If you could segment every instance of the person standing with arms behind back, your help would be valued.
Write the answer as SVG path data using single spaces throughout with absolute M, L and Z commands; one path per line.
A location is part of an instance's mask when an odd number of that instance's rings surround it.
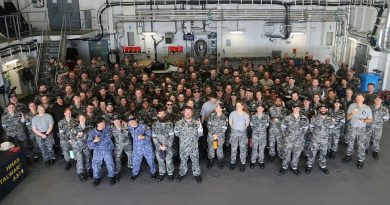
M 236 161 L 237 153 L 238 145 L 240 149 L 240 162 L 241 160 L 240 172 L 244 172 L 245 168 L 247 153 L 247 147 L 248 139 L 246 131 L 250 121 L 250 117 L 242 101 L 237 101 L 236 106 L 236 110 L 230 113 L 229 120 L 229 124 L 231 128 L 230 140 L 231 148 L 231 160 L 229 169 L 234 171 Z
M 352 160 L 352 156 L 355 142 L 355 139 L 357 139 L 358 147 L 358 158 L 357 168 L 362 170 L 365 158 L 366 140 L 367 136 L 366 129 L 367 123 L 369 124 L 373 122 L 372 112 L 369 106 L 364 104 L 364 100 L 363 94 L 356 94 L 356 103 L 353 103 L 349 106 L 347 114 L 347 120 L 350 120 L 350 125 L 348 141 L 347 153 L 346 157 L 342 161 L 342 163 L 347 163 Z

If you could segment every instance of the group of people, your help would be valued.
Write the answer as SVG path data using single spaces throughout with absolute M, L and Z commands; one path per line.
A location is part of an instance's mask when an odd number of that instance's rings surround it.
M 11 95 L 1 120 L 5 135 L 3 140 L 11 141 L 21 147 L 28 160 L 42 156 L 46 168 L 55 164 L 57 154 L 66 161 L 65 170 L 70 170 L 75 160 L 77 173 L 81 182 L 93 178 L 93 185 L 100 185 L 102 164 L 105 163 L 111 185 L 119 181 L 125 154 L 127 159 L 126 166 L 131 169 L 131 182 L 139 176 L 142 162 L 145 157 L 153 180 L 161 181 L 167 176 L 169 181 L 180 181 L 187 175 L 187 163 L 191 161 L 193 175 L 198 183 L 202 182 L 199 160 L 207 157 L 207 168 L 211 169 L 216 162 L 219 169 L 223 169 L 225 164 L 225 154 L 230 154 L 229 169 L 234 171 L 239 157 L 239 171 L 244 172 L 248 161 L 250 169 L 259 166 L 263 170 L 266 162 L 272 163 L 278 156 L 282 162 L 278 175 L 284 175 L 289 167 L 295 175 L 299 175 L 299 158 L 304 155 L 306 163 L 305 173 L 310 174 L 318 154 L 318 164 L 321 171 L 328 175 L 327 159 L 335 159 L 340 150 L 338 145 L 344 142 L 347 146 L 346 155 L 341 159 L 344 164 L 352 160 L 356 141 L 358 147 L 358 169 L 363 168 L 366 155 L 371 145 L 373 158 L 378 160 L 383 126 L 389 118 L 388 109 L 384 106 L 382 97 L 375 91 L 375 84 L 369 84 L 367 93 L 359 93 L 360 85 L 354 69 L 342 64 L 336 73 L 328 58 L 322 63 L 308 55 L 303 62 L 297 62 L 286 54 L 282 59 L 278 58 L 255 67 L 250 60 L 244 58 L 240 65 L 232 65 L 228 58 L 219 69 L 209 64 L 207 57 L 198 64 L 193 57 L 175 73 L 164 74 L 146 73 L 138 63 L 125 56 L 122 63 L 108 65 L 100 58 L 92 58 L 90 66 L 85 66 L 82 60 L 77 60 L 75 67 L 69 68 L 54 59 L 49 60 L 48 69 L 53 76 L 39 86 L 39 91 L 34 100 L 27 104 L 21 103 L 16 95 Z M 179 160 L 179 171 L 175 179 L 175 166 Z

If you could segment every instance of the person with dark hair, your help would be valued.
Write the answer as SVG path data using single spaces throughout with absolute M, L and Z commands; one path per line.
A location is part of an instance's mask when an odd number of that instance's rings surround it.
M 114 145 L 112 141 L 112 134 L 110 126 L 108 125 L 103 117 L 98 117 L 96 123 L 96 127 L 88 132 L 88 137 L 87 142 L 89 149 L 93 150 L 92 163 L 93 174 L 94 180 L 93 182 L 94 186 L 99 186 L 101 179 L 101 172 L 103 160 L 105 162 L 108 173 L 108 177 L 110 178 L 110 184 L 116 184 L 115 175 L 115 167 L 113 158 L 112 153 L 113 153 Z
M 122 166 L 121 157 L 123 152 L 126 154 L 127 158 L 127 167 L 131 169 L 133 163 L 132 158 L 132 144 L 129 135 L 128 130 L 124 124 L 126 124 L 121 118 L 119 115 L 114 115 L 112 119 L 113 121 L 113 125 L 111 126 L 114 143 L 114 156 L 116 169 L 114 170 L 116 171 L 115 176 L 116 182 L 119 182 L 120 178 L 120 172 L 122 168 Z
M 270 123 L 270 119 L 268 115 L 264 113 L 265 107 L 263 104 L 259 103 L 256 105 L 257 112 L 253 115 L 251 117 L 250 125 L 253 131 L 252 134 L 252 151 L 250 168 L 254 168 L 256 164 L 257 160 L 258 161 L 261 169 L 264 169 L 265 165 L 264 164 L 264 153 L 266 145 L 267 139 L 267 129 Z
M 203 128 L 199 120 L 193 120 L 193 112 L 191 107 L 186 106 L 183 111 L 184 117 L 176 123 L 176 125 L 174 128 L 175 135 L 179 137 L 180 165 L 179 175 L 176 179 L 177 182 L 181 182 L 184 177 L 187 173 L 187 166 L 188 158 L 190 158 L 192 163 L 192 169 L 193 175 L 198 183 L 202 182 L 200 165 L 199 164 L 199 152 L 198 143 L 199 139 L 203 134 Z
M 344 134 L 345 120 L 345 112 L 340 101 L 337 99 L 334 100 L 333 105 L 330 109 L 329 112 L 330 117 L 331 117 L 335 124 L 334 128 L 330 130 L 328 141 L 328 151 L 327 156 L 331 159 L 335 159 L 337 151 L 338 151 L 338 146 L 340 138 L 340 136 Z
M 281 97 L 277 96 L 274 101 L 274 105 L 268 110 L 271 122 L 269 132 L 269 161 L 272 163 L 275 158 L 276 153 L 276 149 L 277 150 L 279 158 L 282 159 L 284 154 L 283 151 L 283 137 L 281 131 L 281 123 L 284 118 L 287 114 L 287 109 L 283 106 Z
M 62 155 L 63 155 L 66 162 L 66 166 L 65 166 L 64 170 L 67 171 L 71 168 L 72 164 L 72 160 L 70 152 L 71 150 L 71 146 L 70 141 L 72 137 L 71 135 L 71 131 L 76 125 L 76 123 L 72 117 L 72 113 L 70 109 L 67 108 L 64 110 L 64 114 L 65 118 L 58 122 L 58 131 L 59 131 L 58 135 L 60 139 L 60 144 L 62 151 Z

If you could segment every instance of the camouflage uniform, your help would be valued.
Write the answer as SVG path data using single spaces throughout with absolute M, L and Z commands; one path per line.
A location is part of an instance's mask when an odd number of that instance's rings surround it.
M 71 106 L 70 104 L 71 114 L 72 112 L 72 117 L 75 118 L 80 114 L 84 113 L 86 111 L 86 107 L 82 104 L 79 105 L 81 106 L 75 106 L 77 105 L 73 104 Z
M 370 140 L 373 144 L 373 151 L 375 152 L 379 152 L 380 150 L 379 145 L 380 147 L 380 140 L 382 136 L 383 125 L 384 123 L 385 122 L 389 120 L 389 113 L 387 108 L 382 105 L 378 108 L 375 108 L 375 106 L 371 106 L 373 118 L 373 123 L 368 125 L 367 126 L 367 136 L 368 134 L 366 145 L 366 149 L 370 148 L 369 147 Z
M 282 160 L 284 155 L 283 150 L 283 137 L 281 131 L 281 123 L 283 119 L 286 115 L 287 111 L 285 108 L 281 107 L 272 106 L 269 110 L 270 120 L 271 118 L 271 123 L 269 131 L 269 156 L 274 157 L 276 153 L 275 146 L 276 142 L 277 143 L 277 147 L 278 155 Z M 276 122 L 272 122 L 272 118 L 276 120 Z
M 214 112 L 210 114 L 210 115 L 207 122 L 208 134 L 207 140 L 208 146 L 208 158 L 210 159 L 214 159 L 215 155 L 215 150 L 213 146 L 213 135 L 216 134 L 218 135 L 218 146 L 216 150 L 218 159 L 222 159 L 224 158 L 223 151 L 223 146 L 225 139 L 225 133 L 227 129 L 227 125 L 228 121 L 227 117 L 223 114 L 220 116 L 216 116 L 218 115 Z
M 298 169 L 298 163 L 300 155 L 303 150 L 304 146 L 304 136 L 307 131 L 309 127 L 309 122 L 308 117 L 301 115 L 297 118 L 295 118 L 293 114 L 286 116 L 283 120 L 281 124 L 281 128 L 282 132 L 285 137 L 284 142 L 284 156 L 282 164 L 283 169 L 287 169 L 291 160 L 291 169 Z
M 91 155 L 91 151 L 88 147 L 87 142 L 87 134 L 92 128 L 92 126 L 77 124 L 72 130 L 71 141 L 71 146 L 73 150 L 75 155 L 77 174 L 83 174 L 84 172 L 88 173 L 91 168 L 91 160 L 90 162 Z M 76 136 L 79 132 L 83 132 L 82 133 L 81 137 Z
M 155 154 L 156 152 L 156 156 L 159 166 L 159 175 L 165 175 L 167 172 L 171 177 L 174 173 L 174 167 L 172 158 L 173 156 L 173 148 L 172 148 L 174 137 L 174 130 L 173 123 L 169 121 L 163 122 L 157 121 L 153 123 L 152 130 L 152 135 L 154 144 L 156 149 Z M 165 159 L 160 156 L 160 151 L 159 147 L 164 144 L 167 148 L 165 152 L 166 152 Z
M 128 162 L 127 164 L 128 168 L 132 168 L 132 143 L 131 143 L 128 131 L 125 127 L 117 128 L 114 124 L 111 128 L 113 137 L 114 145 L 114 156 L 116 168 L 116 173 L 119 173 L 121 170 L 121 157 L 124 151 L 127 156 Z
M 25 124 L 27 128 L 30 141 L 32 145 L 33 150 L 32 148 L 34 154 L 38 154 L 39 152 L 39 147 L 37 143 L 37 137 L 33 131 L 32 130 L 32 119 L 35 115 L 34 116 L 31 112 L 27 112 L 25 116 Z
M 157 114 L 155 109 L 154 108 L 150 108 L 147 110 L 143 109 L 139 111 L 138 115 L 140 120 L 138 120 L 142 123 L 144 123 L 148 125 L 149 126 L 153 125 L 152 124 L 156 119 Z
M 252 134 L 252 152 L 251 161 L 252 163 L 256 163 L 257 158 L 259 158 L 259 163 L 264 163 L 264 150 L 266 146 L 267 138 L 267 129 L 269 125 L 270 120 L 269 116 L 264 113 L 260 116 L 258 114 L 252 115 L 250 125 L 253 131 Z
M 187 120 L 183 118 L 177 122 L 174 129 L 175 135 L 179 137 L 180 143 L 179 141 L 180 151 L 180 167 L 179 176 L 185 176 L 187 172 L 187 162 L 190 157 L 192 164 L 192 170 L 194 176 L 200 176 L 201 172 L 199 162 L 199 153 L 198 142 L 199 138 L 203 135 L 203 129 L 200 121 L 192 119 L 191 121 L 187 121 Z
M 11 113 L 5 112 L 2 117 L 1 120 L 1 124 L 5 132 L 7 140 L 12 142 L 16 145 L 21 147 L 27 156 L 30 154 L 27 148 L 27 140 L 23 127 L 24 120 L 22 123 L 22 113 L 18 112 L 14 112 L 14 114 L 13 115 L 9 114 Z
M 60 139 L 60 144 L 65 161 L 68 162 L 71 160 L 69 152 L 71 150 L 71 146 L 68 141 L 72 138 L 72 133 L 71 131 L 76 125 L 75 121 L 72 119 L 68 120 L 64 119 L 58 122 L 58 124 L 59 135 L 58 135 Z
M 330 132 L 334 127 L 334 123 L 332 120 L 332 118 L 326 115 L 326 116 L 322 117 L 319 113 L 311 118 L 310 129 L 312 133 L 312 136 L 310 144 L 310 153 L 307 164 L 308 164 L 308 167 L 312 167 L 313 164 L 318 151 L 320 151 L 319 164 L 320 168 L 325 168 L 326 166 L 326 158 L 328 146 L 328 137 Z
M 345 114 L 344 110 L 340 109 L 340 110 L 336 112 L 332 109 L 331 109 L 329 113 L 330 117 L 331 117 L 335 120 L 335 124 L 336 123 L 334 128 L 330 130 L 328 141 L 328 150 L 332 150 L 333 152 L 337 152 L 338 148 L 339 140 L 340 140 L 340 136 L 343 135 L 344 131 L 345 123 L 346 122 L 345 118 Z

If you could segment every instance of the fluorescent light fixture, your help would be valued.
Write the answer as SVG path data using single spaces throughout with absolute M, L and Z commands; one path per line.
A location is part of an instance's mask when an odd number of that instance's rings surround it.
M 147 36 L 157 35 L 156 34 L 156 32 L 150 31 L 146 31 L 142 32 L 142 35 Z
M 19 59 L 14 59 L 5 63 L 5 66 L 11 66 L 11 65 L 15 66 Z
M 241 34 L 245 32 L 241 30 L 233 30 L 235 31 L 230 31 L 230 34 Z
M 304 35 L 304 33 L 302 32 L 292 32 L 291 35 L 297 35 L 295 36 L 300 35 Z

